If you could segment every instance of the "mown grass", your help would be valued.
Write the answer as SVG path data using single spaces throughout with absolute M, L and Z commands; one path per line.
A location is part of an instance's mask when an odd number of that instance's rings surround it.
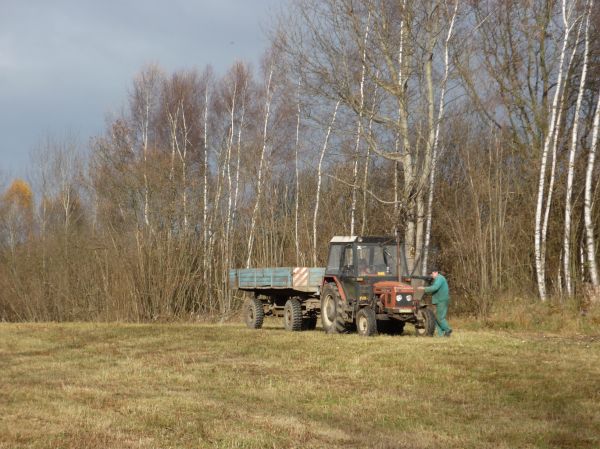
M 415 448 L 600 448 L 600 338 L 592 336 L 548 336 L 500 331 L 456 331 L 451 339 L 386 336 L 364 339 L 355 335 L 331 336 L 320 332 L 286 333 L 271 321 L 266 329 L 254 332 L 239 325 L 152 324 L 148 325 L 101 324 L 0 324 L 0 448 Z

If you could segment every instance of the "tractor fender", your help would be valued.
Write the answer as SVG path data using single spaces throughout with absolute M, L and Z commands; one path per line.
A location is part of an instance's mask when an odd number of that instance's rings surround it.
M 344 291 L 340 282 L 337 277 L 338 276 L 325 276 L 323 279 L 323 284 L 322 282 L 321 291 L 326 283 L 335 283 L 341 298 L 341 299 L 344 303 L 348 302 Z

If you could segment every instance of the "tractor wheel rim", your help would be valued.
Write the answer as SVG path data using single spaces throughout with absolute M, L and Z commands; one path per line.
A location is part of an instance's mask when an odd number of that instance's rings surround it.
M 332 322 L 334 318 L 334 307 L 333 300 L 331 296 L 328 296 L 326 299 L 325 316 L 327 323 L 332 323 Z
M 365 332 L 366 332 L 367 328 L 367 322 L 365 317 L 364 316 L 360 316 L 358 324 L 360 331 Z

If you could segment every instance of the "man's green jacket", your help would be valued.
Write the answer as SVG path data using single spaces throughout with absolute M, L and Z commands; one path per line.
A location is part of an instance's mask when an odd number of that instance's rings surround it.
M 442 275 L 438 273 L 438 274 L 433 283 L 433 284 L 425 288 L 424 291 L 426 293 L 433 293 L 432 304 L 437 304 L 441 302 L 448 302 L 450 298 L 449 295 L 449 289 L 448 284 L 446 278 Z

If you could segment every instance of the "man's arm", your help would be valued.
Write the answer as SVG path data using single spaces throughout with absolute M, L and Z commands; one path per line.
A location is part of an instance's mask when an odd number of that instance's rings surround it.
M 436 277 L 432 285 L 423 288 L 424 292 L 427 293 L 434 293 L 438 291 L 442 284 L 442 281 L 440 277 L 438 277 L 440 276 Z

